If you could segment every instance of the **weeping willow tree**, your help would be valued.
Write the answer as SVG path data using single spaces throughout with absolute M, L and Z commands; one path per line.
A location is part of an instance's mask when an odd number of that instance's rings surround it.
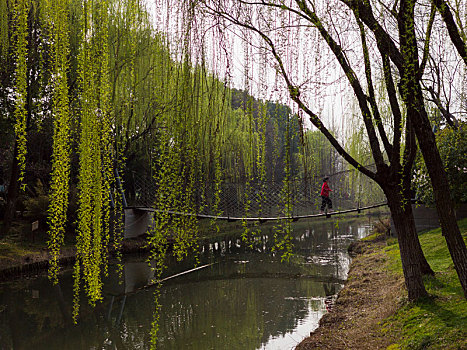
M 120 170 L 129 173 L 132 168 L 128 166 L 137 162 L 142 150 L 150 166 L 139 170 L 154 178 L 157 188 L 157 193 L 154 199 L 155 214 L 152 228 L 148 235 L 148 245 L 151 251 L 149 259 L 155 261 L 155 280 L 159 279 L 165 267 L 169 239 L 173 241 L 173 252 L 179 260 L 187 256 L 189 252 L 196 251 L 198 230 L 197 221 L 193 216 L 172 216 L 171 211 L 196 213 L 204 206 L 210 206 L 215 212 L 218 204 L 221 179 L 223 175 L 221 154 L 226 120 L 230 113 L 227 100 L 229 95 L 224 83 L 207 71 L 206 62 L 196 60 L 190 51 L 190 40 L 183 36 L 179 42 L 171 43 L 166 36 L 156 32 L 149 21 L 142 2 L 134 1 L 114 2 L 111 7 L 110 35 L 111 39 L 110 73 L 112 85 L 111 99 L 113 119 L 115 123 L 116 153 Z M 155 300 L 154 324 L 152 335 L 154 342 L 157 334 L 158 294 L 156 287 Z
M 63 244 L 68 200 L 70 169 L 70 146 L 69 142 L 70 134 L 69 93 L 67 79 L 69 47 L 69 30 L 68 23 L 69 4 L 67 0 L 61 1 L 44 1 L 44 14 L 54 14 L 45 18 L 46 24 L 51 40 L 51 56 L 53 71 L 53 108 L 52 112 L 54 123 L 53 154 L 50 194 L 49 224 L 50 228 L 48 245 L 51 252 L 51 257 L 49 271 L 49 277 L 57 284 L 58 262 L 60 254 L 60 249 Z
M 14 53 L 16 61 L 15 76 L 15 89 L 16 93 L 15 100 L 15 109 L 14 114 L 16 123 L 15 124 L 16 143 L 17 152 L 16 157 L 18 162 L 20 175 L 18 180 L 21 184 L 24 180 L 24 176 L 26 161 L 26 133 L 27 113 L 26 109 L 27 93 L 27 60 L 28 50 L 27 46 L 28 42 L 28 17 L 31 4 L 29 0 L 21 0 L 13 2 L 12 7 L 14 27 Z M 2 39 L 2 47 L 5 51 L 8 47 L 5 39 Z M 3 38 L 8 35 L 8 31 L 3 27 L 2 32 Z M 8 20 L 7 17 L 2 20 Z
M 206 72 L 202 65 L 193 69 L 189 61 L 186 60 L 174 65 L 172 71 L 174 75 L 169 75 L 166 82 L 168 90 L 175 94 L 169 98 L 176 100 L 175 107 L 158 117 L 157 124 L 159 129 L 164 130 L 159 135 L 153 171 L 158 187 L 155 204 L 154 226 L 149 234 L 148 243 L 151 248 L 150 259 L 156 261 L 156 278 L 160 277 L 164 269 L 169 239 L 173 239 L 173 253 L 179 261 L 184 258 L 191 252 L 197 253 L 198 222 L 194 216 L 173 216 L 170 212 L 198 213 L 204 206 L 208 206 L 215 212 L 219 213 L 219 195 L 222 178 L 221 159 L 221 145 L 225 135 L 224 125 L 227 108 L 225 86 L 217 79 Z M 158 307 L 156 289 L 156 305 L 154 326 L 152 332 L 152 340 L 156 343 Z
M 73 319 L 78 322 L 81 296 L 85 295 L 91 306 L 103 301 L 102 280 L 106 276 L 110 249 L 121 248 L 122 198 L 113 181 L 113 169 L 117 168 L 124 179 L 138 166 L 157 182 L 157 194 L 154 200 L 154 224 L 148 235 L 149 259 L 155 261 L 155 279 L 159 281 L 165 268 L 170 239 L 173 253 L 179 261 L 198 250 L 199 223 L 194 216 L 173 216 L 170 212 L 197 213 L 208 207 L 216 215 L 222 215 L 220 204 L 223 183 L 227 181 L 246 181 L 245 191 L 238 191 L 247 215 L 265 216 L 263 201 L 268 180 L 281 181 L 279 213 L 286 218 L 276 225 L 273 250 L 285 260 L 290 258 L 292 251 L 291 219 L 293 208 L 291 181 L 299 175 L 297 156 L 298 125 L 297 114 L 279 103 L 270 101 L 271 96 L 259 93 L 256 100 L 247 78 L 244 82 L 245 102 L 241 108 L 233 108 L 231 82 L 228 76 L 221 77 L 215 69 L 218 59 L 208 60 L 206 54 L 209 44 L 200 40 L 200 29 L 206 24 L 194 25 L 196 13 L 190 3 L 182 11 L 187 16 L 179 17 L 182 35 L 177 39 L 154 28 L 142 1 L 90 0 L 41 0 L 36 3 L 43 11 L 44 32 L 50 51 L 51 81 L 44 89 L 52 104 L 51 115 L 53 119 L 53 149 L 49 217 L 50 279 L 56 284 L 59 276 L 59 260 L 66 230 L 70 183 L 77 182 L 78 204 L 76 227 L 76 261 L 73 272 L 74 284 L 74 300 Z M 21 79 L 25 79 L 23 61 L 27 56 L 24 23 L 30 10 L 28 1 L 18 1 L 15 10 L 17 101 L 18 139 L 23 140 L 24 113 Z M 259 220 L 251 224 L 244 222 L 244 240 L 253 245 L 260 232 Z M 153 326 L 151 336 L 153 346 L 157 343 L 158 299 L 159 293 L 156 287 Z M 257 76 L 263 87 L 268 85 L 265 72 L 266 56 L 262 56 L 260 70 L 246 74 Z M 110 234 L 112 213 L 116 222 L 114 236 Z M 75 151 L 78 158 L 76 169 L 71 161 Z M 247 48 L 244 58 L 253 59 Z M 116 210 L 111 210 L 112 199 Z
M 180 31 L 179 36 L 171 35 L 167 29 L 172 23 L 165 23 L 165 35 L 153 25 L 143 2 L 138 0 L 37 0 L 34 5 L 42 10 L 43 35 L 50 51 L 43 59 L 48 59 L 52 70 L 50 83 L 44 84 L 44 95 L 51 100 L 53 125 L 53 156 L 50 189 L 49 228 L 49 247 L 51 254 L 49 276 L 55 284 L 58 279 L 60 254 L 64 241 L 71 182 L 77 182 L 78 202 L 76 229 L 76 262 L 74 266 L 74 321 L 78 320 L 80 294 L 85 294 L 90 304 L 94 305 L 102 300 L 102 279 L 107 273 L 109 249 L 121 247 L 122 201 L 119 190 L 115 188 L 113 169 L 117 168 L 124 179 L 136 167 L 147 173 L 157 184 L 157 193 L 154 199 L 154 224 L 148 236 L 150 259 L 155 260 L 156 280 L 163 274 L 168 253 L 169 240 L 173 241 L 173 252 L 178 261 L 197 251 L 198 223 L 194 215 L 174 216 L 170 212 L 197 213 L 208 207 L 217 215 L 221 215 L 220 199 L 223 182 L 244 180 L 246 191 L 239 191 L 247 214 L 263 216 L 265 211 L 262 203 L 268 180 L 281 181 L 279 212 L 286 218 L 291 218 L 293 209 L 291 181 L 301 173 L 297 166 L 298 115 L 280 103 L 270 101 L 271 96 L 266 95 L 266 54 L 260 57 L 260 70 L 248 71 L 249 61 L 254 59 L 249 46 L 245 46 L 246 72 L 244 83 L 245 100 L 241 108 L 233 106 L 233 92 L 229 75 L 221 76 L 215 66 L 227 64 L 218 57 L 208 61 L 206 53 L 212 44 L 203 39 L 205 24 L 197 16 L 196 8 L 189 2 L 179 9 L 183 16 L 173 17 Z M 18 145 L 25 142 L 24 110 L 27 49 L 27 19 L 31 9 L 31 1 L 17 0 L 9 10 L 14 15 L 16 107 Z M 285 259 L 289 258 L 292 250 L 291 219 L 285 219 L 277 225 L 275 239 L 276 251 Z M 244 222 L 244 236 L 251 244 L 260 231 L 258 221 L 251 225 Z M 262 87 L 256 100 L 249 80 L 256 76 Z M 154 344 L 157 335 L 158 293 L 156 288 L 156 306 L 152 336 Z M 215 31 L 213 43 L 224 44 L 222 31 Z M 110 236 L 111 216 L 116 220 L 114 236 Z M 20 146 L 18 160 L 24 160 L 25 148 Z M 2 20 L 1 38 L 9 33 Z M 74 151 L 78 157 L 76 168 L 72 170 Z M 115 210 L 110 207 L 113 199 Z
M 75 269 L 75 285 L 79 286 L 82 276 L 89 299 L 93 303 L 101 298 L 100 289 L 100 275 L 106 273 L 107 248 L 109 240 L 110 206 L 109 198 L 112 174 L 111 169 L 111 128 L 109 103 L 110 89 L 108 59 L 108 21 L 109 11 L 107 1 L 37 1 L 17 1 L 7 2 L 7 14 L 11 14 L 14 25 L 13 30 L 7 30 L 15 34 L 15 46 L 16 85 L 19 93 L 15 96 L 16 106 L 16 127 L 18 160 L 22 173 L 20 181 L 24 178 L 26 101 L 32 100 L 31 90 L 36 78 L 34 69 L 29 74 L 25 71 L 26 63 L 31 64 L 32 56 L 26 49 L 41 45 L 39 67 L 50 69 L 50 81 L 43 80 L 39 100 L 36 104 L 40 107 L 33 110 L 28 101 L 28 114 L 37 113 L 36 119 L 40 120 L 51 116 L 53 123 L 53 146 L 51 179 L 50 183 L 49 234 L 48 245 L 51 253 L 49 275 L 55 284 L 59 270 L 58 262 L 66 228 L 71 165 L 70 161 L 72 138 L 76 134 L 80 158 L 78 171 L 79 203 L 77 241 L 77 263 Z M 37 27 L 28 26 L 28 18 L 35 18 L 38 13 L 40 17 Z M 79 64 L 75 65 L 76 59 L 70 55 L 79 51 Z M 43 72 L 39 72 L 38 77 L 48 77 Z M 71 117 L 71 109 L 76 114 L 76 118 Z M 2 20 L 3 29 L 9 24 Z M 78 85 L 74 80 L 78 76 Z
M 80 285 L 81 274 L 83 275 L 84 289 L 91 304 L 101 300 L 102 277 L 107 271 L 107 252 L 109 240 L 109 212 L 110 178 L 113 174 L 110 170 L 110 139 L 109 104 L 108 39 L 108 1 L 83 1 L 84 11 L 81 20 L 81 30 L 82 36 L 80 52 L 78 59 L 78 66 L 80 93 L 80 107 L 79 166 L 78 182 L 79 202 L 77 233 L 77 258 L 74 268 L 74 285 L 75 305 L 74 316 L 76 320 Z
M 8 14 L 9 16 L 8 4 L 7 0 L 2 0 L 0 3 L 0 21 L 1 25 L 0 30 L 0 39 L 1 55 L 4 56 L 8 55 L 9 47 L 9 35 L 10 33 L 8 23 Z

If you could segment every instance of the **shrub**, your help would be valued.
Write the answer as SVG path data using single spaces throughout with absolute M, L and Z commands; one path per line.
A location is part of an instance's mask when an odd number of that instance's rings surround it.
M 436 135 L 437 144 L 447 175 L 450 184 L 451 194 L 454 202 L 458 204 L 467 202 L 467 122 L 460 123 L 458 130 L 454 130 L 450 128 L 445 128 L 439 131 Z M 432 186 L 423 158 L 419 155 L 416 162 L 415 171 L 413 179 L 413 183 L 416 189 L 417 197 L 424 203 L 431 206 L 434 202 Z
M 26 211 L 26 217 L 30 218 L 34 220 L 39 220 L 41 225 L 45 225 L 47 222 L 49 198 L 44 187 L 45 187 L 39 179 L 34 188 L 35 196 L 27 198 L 24 202 L 25 207 Z

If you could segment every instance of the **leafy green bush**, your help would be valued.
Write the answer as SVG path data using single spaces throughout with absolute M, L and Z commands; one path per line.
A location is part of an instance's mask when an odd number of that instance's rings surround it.
M 450 128 L 445 128 L 436 134 L 436 139 L 438 148 L 449 180 L 452 198 L 457 203 L 467 203 L 467 123 L 464 122 L 459 125 L 459 130 L 454 130 Z M 418 198 L 427 205 L 431 205 L 434 203 L 433 192 L 429 176 L 423 158 L 419 155 L 416 162 L 415 173 L 413 178 L 413 182 Z
M 39 179 L 34 188 L 35 196 L 27 198 L 24 202 L 25 207 L 26 211 L 26 216 L 34 220 L 39 220 L 41 225 L 45 225 L 47 221 L 49 201 L 49 198 L 47 193 L 45 187 Z

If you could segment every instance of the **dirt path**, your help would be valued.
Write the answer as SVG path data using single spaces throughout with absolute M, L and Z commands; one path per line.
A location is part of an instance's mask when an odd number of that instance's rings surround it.
M 384 270 L 385 255 L 376 248 L 382 248 L 385 244 L 384 238 L 369 242 L 358 242 L 351 247 L 354 256 L 345 287 L 340 293 L 331 312 L 324 315 L 320 322 L 319 328 L 297 346 L 297 350 L 314 349 L 324 349 L 341 350 L 355 349 L 364 350 L 385 349 L 394 342 L 394 334 L 385 331 L 381 321 L 394 313 L 399 302 L 398 298 L 403 294 L 403 279 Z

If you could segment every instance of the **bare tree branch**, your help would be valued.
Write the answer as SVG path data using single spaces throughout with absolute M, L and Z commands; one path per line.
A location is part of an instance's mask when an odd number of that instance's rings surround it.
M 442 115 L 450 127 L 451 127 L 456 130 L 457 130 L 458 126 L 458 122 L 455 116 L 448 111 L 442 104 L 439 95 L 439 93 L 435 92 L 434 88 L 430 85 L 427 89 L 432 97 L 431 101 L 434 102 L 440 111 Z
M 435 8 L 436 7 L 432 6 L 430 14 L 430 18 L 428 24 L 426 32 L 424 48 L 422 61 L 420 65 L 419 73 L 418 78 L 421 78 L 425 69 L 427 61 L 428 61 L 430 44 L 431 34 L 434 20 L 435 16 Z
M 393 148 L 389 141 L 386 133 L 384 127 L 378 107 L 376 101 L 374 88 L 372 79 L 371 66 L 366 38 L 365 30 L 363 24 L 359 18 L 357 13 L 354 12 L 355 17 L 360 30 L 364 60 L 365 70 L 367 80 L 367 84 L 369 93 L 369 99 L 375 121 L 381 138 L 386 151 L 390 159 L 392 156 Z
M 453 17 L 450 9 L 446 1 L 442 0 L 432 0 L 437 9 L 440 13 L 445 23 L 450 37 L 459 54 L 463 60 L 467 67 L 467 45 L 462 38 L 461 34 L 457 25 Z
M 300 97 L 300 91 L 292 82 L 285 68 L 282 58 L 277 51 L 274 43 L 270 37 L 250 23 L 247 23 L 239 20 L 229 13 L 223 11 L 219 8 L 214 8 L 206 4 L 205 6 L 214 14 L 223 18 L 237 25 L 257 33 L 266 43 L 269 47 L 278 65 L 278 69 L 285 81 L 289 91 L 290 96 L 295 103 L 308 115 L 310 120 L 314 126 L 318 128 L 329 141 L 339 154 L 350 164 L 367 176 L 375 180 L 375 173 L 374 173 L 363 166 L 357 161 L 344 149 L 333 135 L 325 126 L 317 115 L 307 107 Z M 384 162 L 380 152 L 380 162 Z M 353 72 L 349 73 L 352 77 L 356 77 Z M 302 17 L 309 19 L 308 17 L 302 15 Z M 376 141 L 377 143 L 376 134 L 374 134 Z M 378 150 L 379 152 L 379 147 L 377 144 Z
M 393 128 L 394 132 L 393 139 L 393 152 L 392 157 L 390 160 L 391 164 L 398 164 L 400 156 L 401 135 L 402 125 L 402 115 L 397 97 L 397 94 L 392 74 L 390 62 L 388 56 L 382 52 L 383 68 L 386 88 L 393 116 Z
M 390 36 L 384 29 L 376 20 L 373 14 L 370 3 L 368 1 L 354 0 L 340 0 L 344 3 L 352 10 L 358 12 L 360 18 L 368 27 L 374 34 L 377 40 L 380 44 L 382 49 L 390 58 L 392 62 L 396 65 L 399 70 L 401 70 L 403 66 L 403 59 L 401 54 L 399 50 Z
M 369 139 L 370 145 L 375 162 L 378 168 L 384 166 L 384 161 L 374 127 L 371 113 L 368 107 L 366 95 L 364 93 L 360 83 L 357 77 L 343 53 L 342 48 L 337 44 L 324 27 L 315 12 L 312 11 L 306 4 L 304 0 L 295 0 L 300 9 L 309 17 L 310 21 L 314 24 L 340 64 L 349 81 L 358 100 L 362 115 Z

